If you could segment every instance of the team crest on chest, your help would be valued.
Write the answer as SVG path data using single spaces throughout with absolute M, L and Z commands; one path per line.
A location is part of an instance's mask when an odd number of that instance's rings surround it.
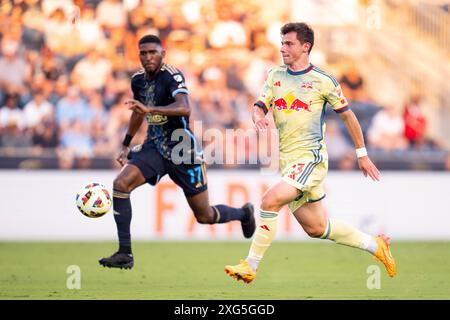
M 312 82 L 305 81 L 301 83 L 301 88 L 304 89 L 308 90 L 312 90 L 313 88 Z

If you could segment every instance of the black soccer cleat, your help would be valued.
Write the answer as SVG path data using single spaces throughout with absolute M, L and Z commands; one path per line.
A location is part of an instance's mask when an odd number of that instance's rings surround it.
M 126 269 L 130 269 L 132 268 L 134 264 L 134 260 L 132 254 L 129 254 L 116 252 L 112 255 L 111 256 L 106 258 L 102 258 L 99 260 L 99 264 L 105 267 L 114 268 Z
M 254 215 L 254 206 L 250 203 L 246 203 L 242 208 L 246 213 L 246 214 L 243 220 L 241 220 L 241 225 L 243 233 L 245 238 L 251 238 L 253 235 L 256 229 L 256 223 Z

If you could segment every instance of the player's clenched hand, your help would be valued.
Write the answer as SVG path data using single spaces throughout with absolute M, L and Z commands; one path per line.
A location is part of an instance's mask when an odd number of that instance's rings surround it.
M 116 159 L 121 166 L 123 166 L 125 165 L 127 161 L 127 157 L 130 150 L 129 147 L 123 146 L 122 146 L 120 151 L 119 154 Z
M 265 114 L 261 108 L 255 105 L 253 109 L 252 119 L 254 123 L 255 129 L 258 131 L 263 131 L 267 129 L 269 125 L 269 121 L 266 119 Z
M 268 128 L 269 122 L 266 118 L 263 118 L 258 120 L 254 122 L 255 126 L 255 129 L 258 131 L 266 130 Z
M 377 181 L 379 181 L 380 177 L 380 173 L 376 166 L 374 165 L 368 156 L 363 156 L 365 157 L 358 158 L 358 161 L 359 167 L 363 173 L 365 177 L 369 176 L 372 180 Z
M 262 115 L 258 112 L 261 110 L 257 110 L 253 115 L 253 120 L 255 127 L 256 130 L 259 131 L 265 130 L 268 128 L 269 122 L 265 117 L 265 115 Z
M 129 100 L 125 102 L 128 105 L 129 109 L 134 111 L 140 114 L 143 114 L 150 113 L 152 109 L 144 105 L 140 102 L 136 100 L 132 99 Z

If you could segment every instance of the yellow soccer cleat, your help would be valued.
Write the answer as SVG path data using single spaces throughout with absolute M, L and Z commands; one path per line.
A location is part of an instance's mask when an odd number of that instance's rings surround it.
M 240 264 L 233 266 L 227 265 L 229 266 L 225 266 L 224 271 L 232 277 L 238 280 L 242 280 L 246 283 L 248 284 L 253 281 L 253 280 L 256 276 L 256 272 L 253 272 L 249 264 L 246 260 L 240 260 Z
M 393 278 L 396 274 L 396 265 L 395 260 L 391 253 L 390 248 L 390 238 L 384 235 L 379 235 L 375 238 L 378 244 L 378 248 L 374 255 L 376 259 L 377 260 L 383 263 L 389 276 Z

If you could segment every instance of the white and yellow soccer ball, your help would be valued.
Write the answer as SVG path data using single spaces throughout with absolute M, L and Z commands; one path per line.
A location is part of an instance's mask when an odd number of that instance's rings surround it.
M 84 215 L 91 218 L 97 218 L 102 216 L 110 210 L 112 206 L 112 202 L 111 193 L 108 188 L 104 184 L 93 182 L 83 187 L 77 194 L 76 197 L 76 204 L 80 212 Z

